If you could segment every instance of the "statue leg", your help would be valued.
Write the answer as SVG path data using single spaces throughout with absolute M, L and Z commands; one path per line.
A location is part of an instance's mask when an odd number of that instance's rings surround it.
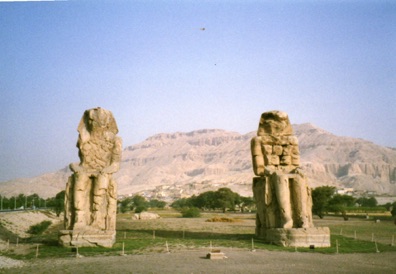
M 92 226 L 102 229 L 106 229 L 106 222 L 105 218 L 107 215 L 107 205 L 106 196 L 110 178 L 111 175 L 107 174 L 100 174 L 96 179 L 94 183 L 93 190 L 93 194 L 92 217 Z
M 79 228 L 84 227 L 87 225 L 85 212 L 86 206 L 86 191 L 87 191 L 90 179 L 88 175 L 84 173 L 80 172 L 78 173 L 74 173 L 74 179 L 73 198 L 73 202 L 75 213 L 74 223 L 73 228 Z
M 253 189 L 254 199 L 256 203 L 257 210 L 256 217 L 256 236 L 260 237 L 264 237 L 264 235 L 262 235 L 263 230 L 265 230 L 265 217 L 266 211 L 265 213 L 264 194 L 264 190 L 263 179 L 259 177 L 255 177 L 254 179 L 253 177 Z
M 295 215 L 297 219 L 297 226 L 299 227 L 306 228 L 311 227 L 310 221 L 309 218 L 309 212 L 310 208 L 308 208 L 307 202 L 309 197 L 308 196 L 308 191 L 306 183 L 304 179 L 305 178 L 297 177 L 293 179 L 293 180 L 292 186 L 291 184 L 293 196 L 292 194 L 293 200 L 293 202 L 295 210 Z
M 105 227 L 106 230 L 115 230 L 116 224 L 117 204 L 117 186 L 115 181 L 111 178 L 109 180 L 109 184 L 108 189 L 106 195 L 108 203 L 107 208 L 106 226 Z
M 73 199 L 72 197 L 73 193 L 74 177 L 72 174 L 68 179 L 67 185 L 66 186 L 64 204 L 64 225 L 65 229 L 72 229 L 73 224 L 74 220 L 73 218 L 74 214 L 73 209 Z
M 277 199 L 280 212 L 281 224 L 282 228 L 293 228 L 293 222 L 291 208 L 290 194 L 289 183 L 289 176 L 275 173 L 271 175 L 271 180 L 274 187 Z

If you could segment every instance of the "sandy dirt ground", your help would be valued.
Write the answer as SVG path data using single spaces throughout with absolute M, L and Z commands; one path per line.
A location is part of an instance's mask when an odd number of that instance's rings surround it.
M 38 211 L 23 211 L 19 212 L 4 212 L 0 213 L 0 224 L 8 230 L 12 232 L 22 238 L 25 238 L 31 236 L 27 232 L 31 225 L 37 224 L 43 221 L 50 220 L 54 226 L 55 225 L 61 222 L 63 217 L 58 217 L 53 213 L 49 211 L 44 212 Z
M 39 259 L 24 263 L 22 266 L 4 269 L 0 269 L 0 273 L 376 273 L 396 273 L 396 262 L 394 253 L 361 254 L 336 254 L 332 255 L 292 252 L 280 252 L 259 250 L 255 252 L 245 250 L 221 249 L 227 258 L 216 260 L 207 259 L 205 250 L 187 251 L 179 251 L 172 253 L 102 257 L 87 257 L 77 258 L 73 257 L 61 259 Z

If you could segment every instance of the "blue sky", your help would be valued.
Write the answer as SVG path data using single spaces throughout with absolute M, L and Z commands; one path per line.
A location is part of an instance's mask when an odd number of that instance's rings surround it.
M 396 4 L 392 1 L 216 1 L 83 1 L 0 3 L 0 181 L 52 172 L 78 160 L 76 142 L 78 135 L 76 128 L 84 110 L 99 106 L 111 110 L 115 116 L 125 146 L 136 144 L 154 134 L 164 132 L 185 132 L 206 128 L 216 128 L 245 133 L 256 130 L 261 112 L 277 109 L 288 112 L 292 123 L 311 123 L 337 135 L 363 138 L 380 145 L 396 147 Z

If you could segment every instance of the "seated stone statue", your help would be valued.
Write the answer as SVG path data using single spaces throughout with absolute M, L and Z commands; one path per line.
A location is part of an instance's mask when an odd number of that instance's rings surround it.
M 73 172 L 69 179 L 66 189 L 65 202 L 65 229 L 75 231 L 90 231 L 91 234 L 97 231 L 111 231 L 115 233 L 115 228 L 117 201 L 117 186 L 111 175 L 118 171 L 121 159 L 122 145 L 122 141 L 120 137 L 116 136 L 118 129 L 114 117 L 110 111 L 100 108 L 86 110 L 79 124 L 78 129 L 79 135 L 77 145 L 79 152 L 80 163 L 74 163 L 70 164 L 70 168 Z M 80 246 L 86 245 L 80 241 Z
M 256 234 L 263 234 L 266 228 L 306 228 L 313 227 L 311 210 L 312 206 L 311 192 L 306 182 L 305 176 L 299 168 L 300 162 L 300 156 L 297 137 L 293 135 L 293 131 L 287 114 L 279 111 L 270 111 L 262 114 L 259 124 L 257 135 L 251 141 L 251 150 L 254 174 L 260 177 L 254 178 L 254 183 L 253 190 L 258 209 L 257 224 Z

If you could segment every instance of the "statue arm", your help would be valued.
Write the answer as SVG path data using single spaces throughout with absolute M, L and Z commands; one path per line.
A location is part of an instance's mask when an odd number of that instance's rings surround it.
M 116 137 L 115 140 L 112 156 L 110 165 L 104 168 L 101 172 L 103 174 L 111 174 L 116 172 L 119 170 L 120 166 L 122 151 L 122 140 L 120 137 Z
M 304 178 L 305 176 L 304 172 L 303 171 L 300 167 L 298 167 L 294 169 L 291 173 L 300 175 L 300 176 Z
M 261 138 L 258 136 L 251 139 L 251 150 L 252 158 L 253 168 L 255 175 L 259 176 L 263 176 L 265 172 L 264 159 L 262 150 L 261 145 Z
M 85 169 L 78 163 L 71 163 L 69 166 L 70 169 L 75 173 L 77 173 L 82 171 Z

